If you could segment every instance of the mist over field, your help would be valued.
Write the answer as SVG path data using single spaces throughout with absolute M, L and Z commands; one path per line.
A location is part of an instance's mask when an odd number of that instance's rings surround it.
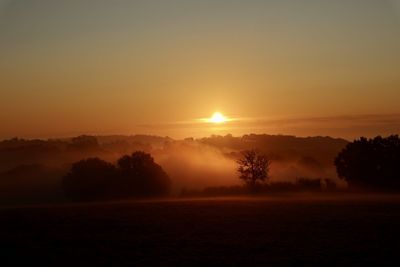
M 368 267 L 399 266 L 400 208 L 400 0 L 134 0 L 75 0 L 0 0 L 0 267 L 40 265 L 59 266 L 254 266 L 274 267 L 312 266 Z
M 270 182 L 296 182 L 296 179 L 304 177 L 311 179 L 328 179 L 341 183 L 337 177 L 333 163 L 334 156 L 348 143 L 344 140 L 325 137 L 301 138 L 290 136 L 249 135 L 241 137 L 225 136 L 215 136 L 199 139 L 188 138 L 184 140 L 176 140 L 166 137 L 136 135 L 138 136 L 83 136 L 60 140 L 31 140 L 13 139 L 0 142 L 0 183 L 3 193 L 0 197 L 0 201 L 9 203 L 18 202 L 24 203 L 37 202 L 59 201 L 63 199 L 62 186 L 62 178 L 68 171 L 72 163 L 84 159 L 96 157 L 114 163 L 122 156 L 138 151 L 149 152 L 170 177 L 172 181 L 172 195 L 177 196 L 184 190 L 201 190 L 208 187 L 229 186 L 241 185 L 242 183 L 238 178 L 236 161 L 241 155 L 241 151 L 248 149 L 256 149 L 264 153 L 271 159 L 270 174 Z

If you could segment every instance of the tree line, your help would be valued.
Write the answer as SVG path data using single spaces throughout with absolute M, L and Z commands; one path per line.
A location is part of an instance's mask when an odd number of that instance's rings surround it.
M 154 160 L 150 154 L 139 151 L 120 158 L 115 165 L 98 158 L 91 158 L 79 161 L 73 164 L 69 172 L 63 179 L 63 189 L 68 198 L 75 201 L 96 200 L 137 197 L 163 197 L 169 194 L 171 187 L 171 180 L 166 172 Z M 384 191 L 400 191 L 400 140 L 398 135 L 393 135 L 385 138 L 379 136 L 372 139 L 361 138 L 347 144 L 345 148 L 337 155 L 334 161 L 338 176 L 348 182 L 350 187 L 359 187 L 365 189 Z M 238 175 L 250 192 L 254 193 L 269 182 L 271 161 L 267 156 L 254 149 L 243 151 L 240 158 L 236 160 Z M 300 185 L 306 188 L 314 187 L 321 179 L 314 182 L 302 179 Z
M 400 191 L 400 139 L 398 135 L 392 135 L 385 138 L 380 136 L 370 139 L 362 137 L 347 144 L 345 148 L 335 157 L 334 162 L 338 176 L 348 182 L 350 187 L 370 190 L 375 191 Z M 247 187 L 253 192 L 269 179 L 269 169 L 271 162 L 268 157 L 254 150 L 243 151 L 242 158 L 237 161 L 238 167 L 239 178 L 243 180 Z

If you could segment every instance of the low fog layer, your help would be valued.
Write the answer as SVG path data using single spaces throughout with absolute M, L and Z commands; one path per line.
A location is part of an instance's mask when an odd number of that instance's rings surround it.
M 138 150 L 150 153 L 158 164 L 160 164 L 171 178 L 173 185 L 172 191 L 174 195 L 178 195 L 182 190 L 200 190 L 207 187 L 241 185 L 236 170 L 236 161 L 241 155 L 241 151 L 248 149 L 256 149 L 268 156 L 271 160 L 270 175 L 270 182 L 279 182 L 283 181 L 294 182 L 299 178 L 318 179 L 330 179 L 339 183 L 332 160 L 347 143 L 345 140 L 326 137 L 300 138 L 289 136 L 250 135 L 240 137 L 229 136 L 213 136 L 208 138 L 198 139 L 173 140 L 167 137 L 147 136 L 105 136 L 97 137 L 83 136 L 75 138 L 62 140 L 29 140 L 13 139 L 0 142 L 0 185 L 3 192 L 0 202 L 11 202 L 18 200 L 29 202 L 63 199 L 61 187 L 61 180 L 74 162 L 91 157 L 98 157 L 113 163 L 120 157 Z

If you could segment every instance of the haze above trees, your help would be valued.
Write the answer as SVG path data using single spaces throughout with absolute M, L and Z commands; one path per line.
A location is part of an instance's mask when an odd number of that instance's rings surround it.
M 147 175 L 154 177 L 164 172 L 172 179 L 172 196 L 192 190 L 208 190 L 208 192 L 236 192 L 242 183 L 238 177 L 236 161 L 241 158 L 243 151 L 255 149 L 261 154 L 266 156 L 270 162 L 268 170 L 268 191 L 294 191 L 301 188 L 316 190 L 341 186 L 347 181 L 353 186 L 361 185 L 360 181 L 368 181 L 363 185 L 384 190 L 386 185 L 393 188 L 398 188 L 396 167 L 398 163 L 398 136 L 386 138 L 378 137 L 373 140 L 361 139 L 351 144 L 345 140 L 326 137 L 314 137 L 302 138 L 291 136 L 258 135 L 252 134 L 240 137 L 227 136 L 214 136 L 198 139 L 188 138 L 184 140 L 176 140 L 166 137 L 140 135 L 132 136 L 80 136 L 68 139 L 30 140 L 16 139 L 0 141 L 0 185 L 4 191 L 0 198 L 1 203 L 21 202 L 26 203 L 57 201 L 64 200 L 64 190 L 70 199 L 85 200 L 78 190 L 85 190 L 84 182 L 97 184 L 95 192 L 87 193 L 94 199 L 133 197 L 144 197 L 152 195 L 165 195 L 168 182 L 160 183 L 162 189 L 145 190 L 147 185 L 134 178 L 133 162 L 132 153 L 136 151 L 143 151 L 141 159 L 143 164 L 152 162 L 162 169 Z M 62 177 L 75 177 L 84 177 L 76 183 L 62 182 Z M 97 177 L 84 175 L 85 171 L 95 173 L 99 171 Z M 363 180 L 363 171 L 370 175 L 370 180 Z M 110 176 L 116 182 L 110 185 Z M 367 166 L 364 170 L 360 170 L 360 166 Z M 336 166 L 332 163 L 337 156 Z M 337 166 L 340 179 L 336 173 Z M 377 156 L 381 161 L 376 163 Z

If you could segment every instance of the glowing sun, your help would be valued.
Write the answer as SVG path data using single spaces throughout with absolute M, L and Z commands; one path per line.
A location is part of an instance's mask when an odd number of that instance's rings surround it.
M 208 121 L 212 123 L 218 124 L 223 123 L 227 121 L 227 119 L 224 115 L 219 112 L 215 112 L 212 116 Z

